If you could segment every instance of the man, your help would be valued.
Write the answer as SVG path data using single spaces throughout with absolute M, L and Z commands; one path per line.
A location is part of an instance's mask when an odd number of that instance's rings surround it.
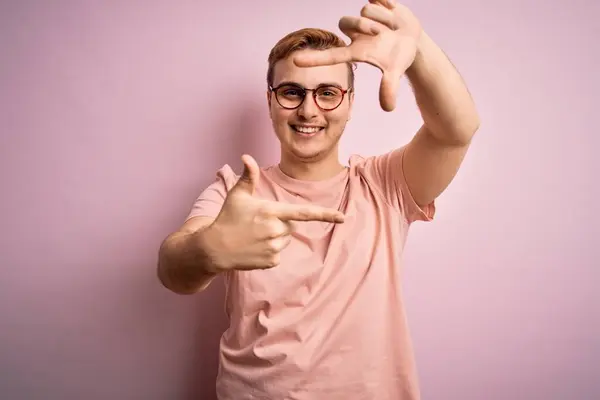
M 217 180 L 201 193 L 184 225 L 165 240 L 160 249 L 158 275 L 165 286 L 176 293 L 195 293 L 206 288 L 215 277 L 222 274 L 227 288 L 226 307 L 230 325 L 221 340 L 217 394 L 223 400 L 278 399 L 315 400 L 413 400 L 420 398 L 409 332 L 405 322 L 401 288 L 401 255 L 410 223 L 431 220 L 435 211 L 434 200 L 446 188 L 456 174 L 479 124 L 478 114 L 464 82 L 445 55 L 425 32 L 411 11 L 391 0 L 372 0 L 362 9 L 360 17 L 343 17 L 339 27 L 353 42 L 348 46 L 331 32 L 307 28 L 293 33 L 280 40 L 270 53 L 267 99 L 274 130 L 281 143 L 281 163 L 261 169 L 249 155 L 243 155 L 244 171 L 239 179 L 227 164 L 217 174 Z M 424 123 L 409 144 L 377 157 L 352 156 L 347 167 L 338 162 L 338 142 L 351 115 L 354 96 L 352 64 L 365 61 L 383 72 L 380 90 L 380 106 L 388 112 L 394 109 L 397 90 L 402 75 L 410 80 Z

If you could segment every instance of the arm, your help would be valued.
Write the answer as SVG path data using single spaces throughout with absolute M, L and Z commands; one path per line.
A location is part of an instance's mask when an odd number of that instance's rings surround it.
M 380 90 L 380 103 L 385 112 L 395 109 L 395 99 L 401 76 L 406 75 L 412 86 L 424 123 L 413 139 L 400 151 L 391 153 L 402 155 L 402 165 L 398 165 L 387 155 L 378 161 L 380 173 L 375 175 L 388 177 L 383 183 L 389 187 L 400 183 L 400 188 L 406 187 L 419 207 L 430 207 L 433 201 L 449 185 L 461 165 L 472 138 L 479 127 L 479 118 L 469 92 L 459 74 L 444 53 L 422 29 L 419 21 L 409 9 L 393 0 L 371 0 L 361 11 L 361 17 L 342 16 L 338 26 L 353 41 L 349 46 L 303 52 L 294 58 L 295 65 L 302 67 L 311 67 L 323 65 L 332 65 L 344 62 L 365 62 L 382 70 Z M 391 173 L 387 173 L 387 166 L 393 167 Z
M 212 257 L 208 256 L 207 248 L 205 239 L 208 227 L 212 226 L 220 212 L 226 198 L 228 185 L 235 179 L 234 172 L 226 165 L 216 173 L 216 179 L 213 183 L 203 190 L 194 203 L 191 210 L 182 226 L 162 241 L 158 253 L 157 275 L 163 286 L 177 294 L 193 294 L 207 288 L 216 275 Z
M 244 172 L 233 187 L 223 183 L 232 182 L 234 177 L 233 171 L 228 167 L 218 174 L 220 179 L 204 191 L 199 197 L 194 206 L 190 217 L 178 231 L 170 235 L 164 240 L 159 249 L 158 276 L 165 287 L 179 294 L 191 294 L 204 290 L 219 273 L 273 268 L 279 265 L 281 258 L 280 254 L 290 243 L 291 221 L 315 221 L 341 223 L 345 217 L 339 210 L 325 208 L 314 205 L 294 205 L 260 199 L 255 194 L 261 173 L 257 163 L 252 157 L 247 155 L 242 157 Z
M 213 222 L 213 218 L 205 217 L 195 217 L 190 219 L 177 231 L 168 236 L 162 243 L 159 250 L 157 273 L 160 281 L 168 289 L 179 294 L 192 294 L 206 289 L 216 276 L 215 267 L 203 247 L 202 236 L 208 226 Z
M 407 69 L 406 74 L 412 86 L 424 123 L 412 140 L 406 147 L 403 161 L 404 175 L 410 191 L 418 205 L 425 206 L 429 204 L 446 189 L 457 173 L 469 147 L 472 138 L 479 127 L 479 117 L 471 96 L 461 77 L 444 53 L 424 31 L 420 37 L 417 55 L 411 66 Z

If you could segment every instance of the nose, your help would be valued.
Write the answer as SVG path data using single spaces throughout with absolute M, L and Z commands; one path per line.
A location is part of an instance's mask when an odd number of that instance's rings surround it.
M 319 109 L 311 92 L 307 92 L 304 100 L 300 106 L 297 110 L 299 116 L 305 118 L 303 119 L 309 120 L 319 115 Z

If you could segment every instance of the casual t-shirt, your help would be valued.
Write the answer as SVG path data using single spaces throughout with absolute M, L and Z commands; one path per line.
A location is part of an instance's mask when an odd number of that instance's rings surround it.
M 295 204 L 311 203 L 340 210 L 345 214 L 345 222 L 341 224 L 318 222 L 295 222 L 292 243 L 281 252 L 281 264 L 273 269 L 226 272 L 223 277 L 226 287 L 226 309 L 230 324 L 220 341 L 220 362 L 216 387 L 219 400 L 415 400 L 420 398 L 412 345 L 406 321 L 402 295 L 402 253 L 410 224 L 416 220 L 431 221 L 436 209 L 433 202 L 422 209 L 414 201 L 405 182 L 402 165 L 404 147 L 383 155 L 371 157 L 351 156 L 348 167 L 336 176 L 322 181 L 300 181 L 287 176 L 276 166 L 262 168 L 255 196 L 269 200 Z M 227 193 L 240 177 L 226 164 L 217 173 L 217 180 L 203 191 L 193 206 L 189 216 L 217 217 Z

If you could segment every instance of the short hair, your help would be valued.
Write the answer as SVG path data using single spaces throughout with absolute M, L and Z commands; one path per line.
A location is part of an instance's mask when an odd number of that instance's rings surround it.
M 305 49 L 318 50 L 325 50 L 336 47 L 346 47 L 346 43 L 337 35 L 329 31 L 315 28 L 305 28 L 290 33 L 279 40 L 269 53 L 268 60 L 267 83 L 269 86 L 273 86 L 275 64 L 279 61 L 285 59 L 294 52 Z M 350 87 L 354 87 L 354 71 L 356 67 L 354 63 L 348 62 L 349 75 L 348 75 Z

